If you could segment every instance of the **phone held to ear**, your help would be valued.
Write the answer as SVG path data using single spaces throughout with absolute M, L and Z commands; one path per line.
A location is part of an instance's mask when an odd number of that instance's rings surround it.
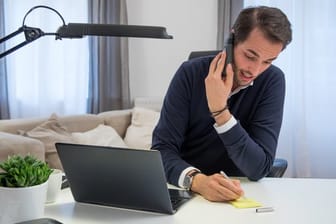
M 226 76 L 226 69 L 227 65 L 231 63 L 232 65 L 233 61 L 233 51 L 234 39 L 234 35 L 235 34 L 231 33 L 227 41 L 225 46 L 226 56 L 224 67 L 222 74 L 222 77 L 225 78 Z

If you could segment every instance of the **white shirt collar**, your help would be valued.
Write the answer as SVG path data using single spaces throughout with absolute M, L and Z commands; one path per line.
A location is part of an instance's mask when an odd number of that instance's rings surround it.
M 240 86 L 234 90 L 234 91 L 230 93 L 229 97 L 231 97 L 231 96 L 236 94 L 243 89 L 244 89 L 253 85 L 253 80 L 251 83 L 245 86 Z

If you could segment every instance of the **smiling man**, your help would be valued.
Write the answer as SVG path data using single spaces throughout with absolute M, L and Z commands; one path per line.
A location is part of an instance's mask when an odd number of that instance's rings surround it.
M 276 8 L 262 7 L 246 8 L 240 13 L 232 29 L 233 43 L 233 63 L 225 66 L 226 53 L 224 51 L 215 56 L 203 57 L 187 61 L 180 66 L 171 82 L 165 97 L 159 121 L 153 133 L 152 148 L 160 151 L 164 165 L 167 179 L 172 184 L 197 192 L 210 201 L 222 201 L 233 200 L 241 197 L 244 193 L 238 180 L 230 180 L 221 175 L 221 170 L 232 176 L 245 176 L 252 180 L 258 180 L 268 174 L 275 158 L 277 143 L 282 121 L 285 92 L 285 80 L 283 72 L 271 63 L 291 41 L 292 35 L 290 23 L 284 13 Z M 226 77 L 221 76 L 225 67 Z

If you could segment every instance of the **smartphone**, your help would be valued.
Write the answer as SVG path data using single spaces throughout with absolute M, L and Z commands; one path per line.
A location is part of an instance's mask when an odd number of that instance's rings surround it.
M 231 63 L 232 65 L 233 61 L 233 51 L 234 39 L 234 35 L 235 34 L 231 33 L 225 45 L 226 57 L 224 67 L 222 74 L 222 77 L 225 78 L 226 76 L 226 69 L 227 65 Z

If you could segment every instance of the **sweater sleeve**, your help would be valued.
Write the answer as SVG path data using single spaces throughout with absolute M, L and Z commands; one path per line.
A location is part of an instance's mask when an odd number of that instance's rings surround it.
M 259 102 L 254 107 L 250 120 L 244 126 L 239 122 L 232 128 L 228 131 L 219 135 L 231 159 L 240 170 L 251 180 L 258 180 L 267 175 L 271 168 L 275 157 L 278 138 L 282 121 L 285 92 L 285 81 L 284 76 L 281 70 L 277 68 L 272 69 L 273 74 L 264 74 L 270 77 L 262 82 L 262 88 L 256 88 L 262 90 L 255 96 L 260 98 L 255 102 Z
M 159 121 L 153 132 L 152 149 L 156 149 L 160 151 L 168 182 L 178 186 L 178 178 L 183 170 L 190 166 L 189 164 L 182 159 L 179 153 L 184 140 L 184 134 L 187 128 L 190 106 L 189 107 L 191 94 L 190 91 L 191 79 L 190 81 L 186 75 L 186 73 L 183 64 L 177 71 L 171 82 L 166 94 L 161 112 Z

